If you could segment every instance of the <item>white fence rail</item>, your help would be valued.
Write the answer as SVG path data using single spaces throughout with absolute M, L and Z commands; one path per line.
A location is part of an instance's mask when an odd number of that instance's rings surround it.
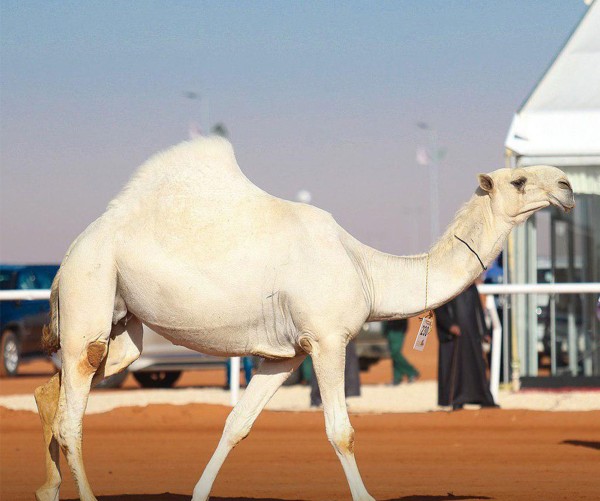
M 17 300 L 42 300 L 50 298 L 50 289 L 30 289 L 28 290 L 0 290 L 0 301 Z
M 558 284 L 479 284 L 478 289 L 481 294 L 492 294 L 496 295 L 511 294 L 547 294 L 600 293 L 600 283 L 562 283 Z M 49 299 L 50 295 L 50 290 L 46 289 L 31 289 L 27 290 L 4 290 L 0 291 L 0 301 L 5 300 L 38 300 Z
M 481 294 L 492 294 L 496 295 L 511 294 L 562 294 L 585 293 L 600 293 L 600 283 L 567 283 L 553 284 L 482 284 L 478 285 L 478 289 Z

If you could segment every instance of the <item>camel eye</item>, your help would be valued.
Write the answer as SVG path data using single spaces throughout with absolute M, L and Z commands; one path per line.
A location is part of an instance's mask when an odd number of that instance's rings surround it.
M 564 189 L 572 189 L 570 184 L 568 181 L 564 180 L 560 180 L 558 183 L 561 188 Z
M 511 182 L 512 185 L 519 190 L 521 190 L 525 184 L 527 180 L 525 177 L 521 177 L 517 179 L 512 181 Z

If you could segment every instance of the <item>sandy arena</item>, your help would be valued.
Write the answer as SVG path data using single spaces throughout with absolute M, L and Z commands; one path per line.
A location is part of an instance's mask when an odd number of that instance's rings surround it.
M 600 492 L 600 392 L 569 394 L 502 393 L 500 401 L 504 409 L 424 412 L 432 402 L 435 409 L 435 342 L 430 343 L 424 356 L 406 350 L 426 381 L 397 388 L 382 386 L 390 377 L 389 360 L 372 368 L 363 378 L 365 393 L 375 398 L 421 402 L 417 413 L 409 402 L 396 413 L 365 414 L 359 400 L 349 402 L 356 435 L 356 457 L 366 484 L 374 498 L 429 501 L 483 499 L 506 500 L 596 500 Z M 185 373 L 176 392 L 162 391 L 163 398 L 181 399 L 180 405 L 152 404 L 156 396 L 136 388 L 130 376 L 123 391 L 94 391 L 90 400 L 90 411 L 84 421 L 84 456 L 90 481 L 100 501 L 189 500 L 193 488 L 217 443 L 229 410 L 225 405 L 184 403 L 211 394 L 225 400 L 228 394 L 218 387 L 225 381 L 222 369 Z M 351 498 L 340 464 L 325 436 L 322 412 L 290 412 L 270 410 L 262 413 L 248 438 L 231 453 L 215 483 L 212 499 L 313 500 L 346 500 Z M 50 376 L 50 366 L 42 361 L 24 366 L 24 377 L 0 381 L 0 411 L 1 429 L 0 498 L 4 501 L 30 500 L 44 478 L 41 431 L 38 416 L 29 410 L 7 410 L 10 400 L 26 408 L 31 390 Z M 308 388 L 283 389 L 281 398 L 294 408 L 305 409 L 308 403 Z M 76 499 L 75 488 L 63 458 L 64 479 L 60 499 Z M 93 402 L 108 402 L 122 406 L 109 411 L 93 410 Z M 523 410 L 529 406 L 565 412 Z M 146 398 L 147 406 L 126 407 Z M 570 411 L 575 408 L 596 409 L 585 411 Z

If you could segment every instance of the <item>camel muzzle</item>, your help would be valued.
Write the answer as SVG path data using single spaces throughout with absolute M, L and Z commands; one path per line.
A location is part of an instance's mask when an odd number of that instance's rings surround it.
M 571 211 L 575 206 L 574 194 L 570 188 L 569 189 L 570 194 L 566 197 L 558 195 L 555 195 L 551 193 L 549 195 L 550 203 L 555 206 L 567 213 Z M 564 189 L 560 191 L 565 191 Z

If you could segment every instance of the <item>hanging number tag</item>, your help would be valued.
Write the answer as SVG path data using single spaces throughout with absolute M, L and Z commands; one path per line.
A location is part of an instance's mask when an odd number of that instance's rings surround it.
M 423 318 L 416 338 L 412 349 L 419 351 L 423 351 L 425 347 L 426 341 L 431 328 L 432 322 L 432 318 L 430 315 Z

